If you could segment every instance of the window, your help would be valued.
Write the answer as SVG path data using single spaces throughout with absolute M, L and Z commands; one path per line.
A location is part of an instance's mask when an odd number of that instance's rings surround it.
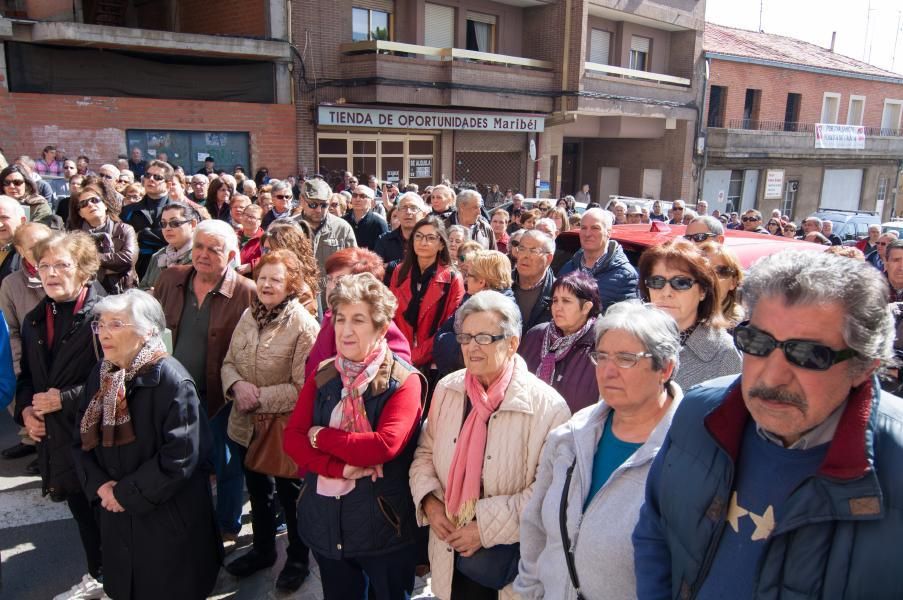
M 801 103 L 801 94 L 795 93 L 788 93 L 787 97 L 784 120 L 784 131 L 797 131 L 799 119 Z
M 829 124 L 836 124 L 838 121 L 838 116 L 840 101 L 840 94 L 838 93 L 824 92 L 823 101 L 820 123 Z
M 495 52 L 495 36 L 496 16 L 473 12 L 467 11 L 466 34 L 466 49 L 481 52 Z
M 425 3 L 425 18 L 424 45 L 436 48 L 450 48 L 454 47 L 455 11 L 453 7 L 446 6 L 430 3 Z
M 732 170 L 731 172 L 727 198 L 726 212 L 734 212 L 738 211 L 741 205 L 743 189 L 744 171 L 740 170 Z
M 710 90 L 709 103 L 709 108 L 707 126 L 717 128 L 724 127 L 724 116 L 727 100 L 727 87 L 712 85 Z
M 876 198 L 877 202 L 884 202 L 887 196 L 888 182 L 888 177 L 880 177 L 878 181 L 878 185 L 877 194 Z
M 903 113 L 903 100 L 885 100 L 882 116 L 881 129 L 881 135 L 901 135 L 900 126 L 901 128 L 901 113 Z
M 743 119 L 743 129 L 758 129 L 759 125 L 758 121 L 759 117 L 759 112 L 761 97 L 761 90 L 755 89 L 747 89 L 745 95 Z
M 608 30 L 592 29 L 590 37 L 590 51 L 589 62 L 606 65 L 609 64 L 609 56 L 611 40 L 611 34 Z
M 863 125 L 863 120 L 865 101 L 865 96 L 860 96 L 852 95 L 850 96 L 847 120 L 847 125 Z
M 638 36 L 631 36 L 631 48 L 629 56 L 629 63 L 628 68 L 640 71 L 648 71 L 649 62 L 648 60 L 651 43 L 651 39 Z
M 352 22 L 353 26 L 352 37 L 352 41 L 385 40 L 391 39 L 390 32 L 390 14 L 384 11 L 359 8 L 352 8 Z
M 782 215 L 787 215 L 793 218 L 793 210 L 797 193 L 799 186 L 799 180 L 788 180 L 786 184 L 785 191 L 782 203 L 781 210 Z

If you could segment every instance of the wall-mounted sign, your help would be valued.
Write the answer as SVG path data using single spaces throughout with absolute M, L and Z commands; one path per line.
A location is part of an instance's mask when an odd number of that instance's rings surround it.
M 764 199 L 778 199 L 782 198 L 783 192 L 784 170 L 780 169 L 771 169 L 766 172 Z
M 318 123 L 322 126 L 364 127 L 390 129 L 463 130 L 522 132 L 542 132 L 544 128 L 544 116 L 529 114 L 483 113 L 461 112 L 425 111 L 398 109 L 382 109 L 358 107 L 343 105 L 320 105 L 318 109 Z
M 432 158 L 411 158 L 409 166 L 410 174 L 411 178 L 432 178 Z
M 827 149 L 865 149 L 865 129 L 863 126 L 851 125 L 829 124 L 815 124 L 815 147 Z

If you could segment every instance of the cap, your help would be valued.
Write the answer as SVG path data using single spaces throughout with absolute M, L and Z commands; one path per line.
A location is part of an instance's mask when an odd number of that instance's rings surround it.
M 373 189 L 368 186 L 359 185 L 355 189 L 355 191 L 359 191 L 367 195 L 370 200 L 375 200 L 375 193 Z
M 332 195 L 332 191 L 329 185 L 324 180 L 317 178 L 304 181 L 302 192 L 302 196 L 308 199 L 328 201 Z

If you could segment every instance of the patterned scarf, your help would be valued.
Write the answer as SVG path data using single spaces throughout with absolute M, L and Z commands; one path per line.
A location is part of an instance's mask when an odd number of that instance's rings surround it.
M 690 327 L 685 330 L 680 332 L 679 336 L 679 340 L 681 347 L 685 346 L 688 339 L 693 333 L 699 325 L 699 321 Z
M 135 441 L 135 436 L 126 399 L 125 385 L 146 366 L 157 362 L 166 356 L 166 350 L 161 341 L 156 339 L 145 344 L 135 357 L 127 370 L 117 368 L 111 361 L 103 360 L 100 370 L 100 387 L 89 403 L 80 425 L 80 429 L 83 451 L 90 451 L 100 443 L 105 447 L 124 445 Z
M 164 251 L 158 258 L 158 265 L 160 269 L 165 269 L 180 262 L 183 258 L 191 252 L 192 248 L 192 242 L 190 241 L 181 248 L 173 250 L 170 246 L 166 246 Z
M 446 515 L 457 527 L 461 527 L 475 518 L 476 503 L 480 496 L 482 469 L 488 434 L 488 420 L 501 404 L 513 376 L 515 360 L 509 359 L 504 369 L 495 381 L 490 384 L 488 390 L 468 370 L 465 374 L 465 387 L 467 395 L 472 405 L 472 409 L 464 422 L 456 442 L 453 458 L 449 471 L 446 489 Z
M 338 354 L 335 359 L 335 366 L 339 373 L 342 383 L 341 399 L 331 414 L 329 426 L 346 432 L 367 433 L 373 431 L 368 419 L 363 399 L 364 394 L 385 361 L 388 351 L 388 346 L 384 338 L 371 353 L 366 356 L 362 362 L 351 361 Z M 317 493 L 326 496 L 342 496 L 352 491 L 356 483 L 354 479 L 333 478 L 320 475 L 317 479 Z
M 582 328 L 571 335 L 563 336 L 560 329 L 551 321 L 546 329 L 541 347 L 540 358 L 540 364 L 535 375 L 546 383 L 552 385 L 556 363 L 561 360 L 568 354 L 575 343 L 593 327 L 596 319 L 593 317 L 588 319 Z
M 271 310 L 269 309 L 256 298 L 254 298 L 250 307 L 254 318 L 257 323 L 260 332 L 267 326 L 277 319 L 282 313 L 291 300 L 291 298 L 287 297 Z

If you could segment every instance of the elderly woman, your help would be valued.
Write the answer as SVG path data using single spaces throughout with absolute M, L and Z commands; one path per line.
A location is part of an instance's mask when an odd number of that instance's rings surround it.
M 466 299 L 482 291 L 493 290 L 499 292 L 515 302 L 511 287 L 512 283 L 511 266 L 507 256 L 498 251 L 481 249 L 469 256 L 467 260 L 468 268 L 465 280 Z M 439 378 L 465 367 L 460 345 L 457 341 L 454 327 L 455 315 L 451 315 L 440 327 L 435 338 L 433 351 Z
M 224 396 L 236 404 L 230 415 L 227 434 L 242 447 L 248 448 L 255 434 L 255 418 L 291 414 L 305 380 L 304 366 L 320 328 L 315 319 L 297 299 L 304 284 L 302 267 L 296 256 L 288 250 L 275 250 L 261 258 L 256 269 L 257 297 L 243 314 L 236 327 L 221 371 Z M 289 477 L 254 471 L 245 466 L 245 478 L 252 509 L 253 547 L 248 553 L 226 565 L 226 570 L 235 576 L 244 577 L 274 564 L 276 560 L 276 495 L 285 514 L 288 536 L 287 559 L 276 582 L 279 591 L 296 591 L 308 574 L 308 549 L 299 537 L 295 512 L 301 483 L 296 476 Z
M 348 207 L 348 199 L 343 193 L 335 193 L 331 195 L 329 202 L 328 212 L 340 218 L 344 217 Z
M 137 238 L 134 228 L 118 219 L 118 206 L 110 205 L 110 198 L 97 184 L 87 184 L 77 195 L 73 195 L 69 215 L 69 229 L 75 231 L 80 230 L 90 235 L 95 241 L 100 261 L 100 268 L 97 275 L 97 280 L 109 294 L 120 293 L 137 285 L 138 279 L 135 267 L 139 253 Z
M 728 327 L 732 329 L 745 319 L 745 312 L 740 302 L 739 293 L 744 276 L 743 268 L 733 251 L 723 245 L 712 242 L 708 242 L 698 247 L 710 263 L 716 276 L 716 286 L 718 290 L 718 295 L 721 299 L 721 313 L 728 323 Z
M 382 258 L 372 251 L 363 248 L 349 247 L 338 251 L 329 257 L 325 262 L 326 278 L 325 295 L 328 300 L 338 281 L 347 276 L 363 273 L 370 273 L 382 281 L 384 276 L 385 268 Z M 324 360 L 330 359 L 337 354 L 335 331 L 331 308 L 327 306 L 322 322 L 320 332 L 309 356 L 306 367 L 306 376 L 310 377 Z M 404 360 L 410 362 L 411 349 L 408 341 L 393 321 L 387 330 L 386 339 L 389 349 Z
M 272 203 L 271 208 L 265 213 L 262 223 L 262 227 L 267 231 L 271 223 L 279 219 L 284 219 L 292 216 L 293 200 L 293 193 L 291 184 L 285 181 L 278 181 L 271 184 L 270 196 Z
M 123 195 L 123 206 L 139 202 L 145 196 L 145 188 L 139 183 L 134 183 L 125 187 L 122 193 Z
M 40 195 L 32 179 L 30 170 L 25 166 L 18 164 L 11 164 L 0 171 L 0 184 L 2 188 L 1 193 L 11 197 L 19 202 L 29 213 L 29 220 L 43 223 L 49 225 L 53 222 L 53 215 L 52 210 L 46 199 Z
M 742 365 L 740 356 L 726 328 L 727 323 L 721 313 L 721 303 L 714 270 L 707 260 L 692 242 L 679 238 L 667 244 L 651 247 L 644 252 L 639 263 L 639 271 L 644 275 L 640 280 L 640 291 L 643 297 L 672 316 L 677 323 L 680 333 L 680 371 L 675 380 L 684 390 L 712 378 L 739 373 Z
M 67 234 L 56 232 L 36 245 L 33 254 L 45 296 L 27 315 L 21 331 L 22 354 L 16 396 L 16 419 L 38 443 L 38 462 L 42 483 L 42 493 L 55 501 L 66 501 L 77 524 L 88 565 L 88 574 L 69 591 L 73 593 L 99 593 L 102 567 L 100 531 L 93 508 L 82 487 L 74 466 L 72 449 L 76 432 L 76 414 L 86 381 L 100 356 L 100 351 L 91 329 L 91 313 L 103 289 L 90 283 L 100 267 L 94 240 L 82 231 Z
M 527 332 L 518 351 L 525 361 L 529 370 L 546 383 L 552 386 L 565 398 L 571 411 L 575 412 L 596 403 L 599 397 L 594 366 L 590 357 L 595 345 L 593 327 L 600 310 L 600 301 L 596 280 L 582 272 L 572 272 L 556 280 L 552 286 L 551 321 L 537 325 Z
M 515 597 L 510 585 L 517 573 L 520 513 L 532 494 L 541 452 L 549 432 L 571 416 L 565 402 L 557 392 L 530 373 L 523 359 L 516 354 L 521 328 L 520 312 L 512 301 L 496 291 L 485 291 L 472 296 L 457 313 L 455 327 L 464 357 L 465 369 L 443 378 L 436 388 L 410 471 L 411 487 L 419 524 L 430 526 L 429 552 L 432 575 L 432 590 L 439 598 L 457 600 Z
M 595 324 L 595 350 L 591 355 L 602 400 L 576 413 L 568 423 L 552 432 L 543 453 L 533 494 L 521 517 L 521 569 L 513 588 L 525 599 L 575 598 L 578 586 L 584 598 L 636 599 L 632 536 L 645 495 L 645 482 L 652 462 L 663 443 L 675 411 L 682 398 L 681 388 L 673 381 L 679 361 L 680 343 L 675 320 L 659 309 L 636 302 L 625 302 L 612 306 Z
M 248 274 L 252 272 L 262 255 L 261 239 L 265 233 L 261 226 L 263 211 L 259 206 L 251 204 L 245 207 L 240 216 L 241 229 L 239 234 L 240 246 L 240 259 L 241 265 L 238 269 L 239 273 Z
M 460 304 L 464 294 L 464 286 L 460 275 L 450 267 L 451 261 L 450 246 L 442 220 L 435 216 L 428 216 L 417 223 L 407 241 L 404 261 L 393 270 L 389 287 L 398 300 L 398 310 L 395 315 L 395 323 L 411 344 L 413 365 L 426 374 L 431 383 L 435 382 L 436 376 L 433 358 L 433 342 L 440 325 L 453 314 Z
M 214 519 L 210 475 L 211 436 L 192 378 L 179 362 L 168 355 L 160 336 L 166 326 L 162 308 L 152 296 L 140 290 L 129 290 L 123 294 L 104 298 L 95 305 L 93 326 L 104 352 L 104 359 L 89 377 L 76 421 L 81 439 L 80 452 L 76 452 L 77 468 L 87 497 L 99 506 L 101 541 L 104 547 L 104 590 L 110 597 L 136 600 L 166 597 L 189 600 L 206 597 L 213 590 L 222 558 L 222 547 Z
M 285 434 L 285 449 L 306 475 L 298 506 L 300 536 L 316 554 L 325 598 L 365 598 L 370 587 L 375 597 L 388 600 L 408 598 L 413 590 L 416 558 L 414 510 L 407 475 L 417 443 L 425 385 L 419 373 L 389 349 L 385 336 L 398 303 L 395 298 L 370 272 L 342 277 L 329 295 L 338 352 L 334 359 L 320 363 L 315 376 L 307 378 Z
M 450 225 L 446 230 L 448 241 L 449 252 L 451 259 L 451 264 L 456 265 L 458 261 L 460 247 L 465 243 L 470 241 L 470 229 L 461 225 Z
M 507 254 L 510 240 L 510 237 L 507 231 L 509 220 L 509 213 L 503 209 L 497 208 L 490 213 L 491 219 L 490 224 L 496 239 L 496 249 L 503 254 Z
M 301 263 L 303 272 L 304 284 L 299 294 L 299 299 L 302 304 L 315 318 L 318 313 L 319 273 L 309 237 L 305 233 L 299 224 L 290 220 L 283 220 L 277 223 L 272 224 L 260 238 L 261 256 L 278 249 L 284 249 L 292 251 Z

